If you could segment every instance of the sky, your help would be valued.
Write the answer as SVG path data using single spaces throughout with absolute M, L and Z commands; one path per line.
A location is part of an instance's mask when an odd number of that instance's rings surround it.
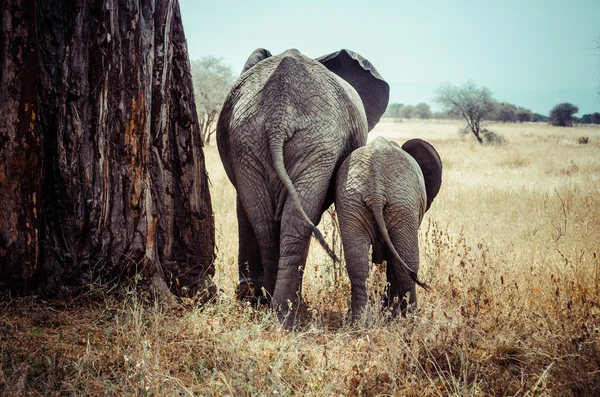
M 579 107 L 578 116 L 600 111 L 600 51 L 597 41 L 600 37 L 600 0 L 503 0 L 456 1 L 316 0 L 293 1 L 283 0 L 221 0 L 209 2 L 194 0 L 180 0 L 180 7 L 191 60 L 210 55 L 221 57 L 237 76 L 253 49 L 263 47 L 276 55 L 292 47 L 313 58 L 346 48 L 357 52 L 369 60 L 390 85 L 390 102 L 409 104 L 427 102 L 436 110 L 433 100 L 435 88 L 445 83 L 460 85 L 469 80 L 490 89 L 496 100 L 509 102 L 547 115 L 553 106 L 561 102 L 570 102 Z

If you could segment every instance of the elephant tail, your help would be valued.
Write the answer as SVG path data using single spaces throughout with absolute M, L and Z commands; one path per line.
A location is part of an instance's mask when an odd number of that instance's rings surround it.
M 334 252 L 329 246 L 321 233 L 309 218 L 303 208 L 300 201 L 298 193 L 293 184 L 285 168 L 283 157 L 283 141 L 279 139 L 270 139 L 269 145 L 275 170 L 279 178 L 284 185 L 293 202 L 294 207 L 308 225 L 313 235 L 334 262 L 340 262 L 340 260 Z
M 383 203 L 374 203 L 370 206 L 378 227 L 383 237 L 388 248 L 399 264 L 395 269 L 396 274 L 400 274 L 401 270 L 409 274 L 412 280 L 418 285 L 428 291 L 430 287 L 419 280 L 415 271 L 410 268 L 400 256 L 391 241 L 383 215 Z

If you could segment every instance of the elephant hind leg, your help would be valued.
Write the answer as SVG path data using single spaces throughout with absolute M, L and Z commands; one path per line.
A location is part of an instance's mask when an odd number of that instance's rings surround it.
M 282 217 L 281 226 L 280 253 L 275 291 L 273 298 L 273 306 L 277 313 L 280 320 L 285 328 L 291 329 L 295 323 L 295 316 L 301 300 L 301 285 L 311 239 L 311 230 L 308 224 L 302 218 L 289 214 L 292 212 L 291 205 L 286 205 Z
M 408 312 L 416 310 L 417 306 L 416 288 L 416 284 L 411 278 L 409 274 L 402 270 L 402 266 L 393 255 L 389 255 L 386 274 L 389 286 L 386 290 L 386 295 L 384 301 L 387 301 L 387 305 L 394 317 L 401 313 L 404 317 Z M 417 274 L 419 265 L 418 235 L 415 228 L 415 230 L 405 227 L 390 232 L 390 237 L 397 252 L 407 265 Z
M 392 281 L 393 277 L 390 273 L 390 267 L 394 265 L 390 262 L 397 260 L 394 258 L 388 262 L 386 274 L 388 281 L 388 286 L 386 287 L 382 301 L 384 308 L 390 310 L 392 317 L 396 317 L 400 314 L 404 316 L 411 312 L 415 311 L 417 307 L 416 288 L 416 284 L 412 279 L 408 278 L 400 282 L 396 281 Z M 405 261 L 412 268 L 413 264 Z
M 368 298 L 368 278 L 370 265 L 369 250 L 371 243 L 368 234 L 363 231 L 345 231 L 341 229 L 343 247 L 347 270 L 351 285 L 351 302 L 352 318 L 353 322 L 357 322 L 361 320 L 367 308 Z
M 262 281 L 267 294 L 267 298 L 273 294 L 274 290 L 277 271 L 277 265 L 279 258 L 279 234 L 278 223 L 275 218 L 275 211 L 272 204 L 267 183 L 260 175 L 244 173 L 243 177 L 245 190 L 238 188 L 240 207 L 242 211 L 238 211 L 238 215 L 242 215 L 239 225 L 240 229 L 239 244 L 240 276 L 257 277 L 259 281 L 262 273 Z M 245 261 L 250 261 L 246 268 Z M 262 262 L 262 271 L 259 267 Z M 261 255 L 259 260 L 258 251 Z
M 265 304 L 267 299 L 262 290 L 264 286 L 264 271 L 259 244 L 250 221 L 246 214 L 240 199 L 239 194 L 236 197 L 236 203 L 238 226 L 238 269 L 239 283 L 235 293 L 238 300 L 246 300 L 256 305 Z
M 308 254 L 312 233 L 311 227 L 296 209 L 292 197 L 288 195 L 282 209 L 280 229 L 280 247 L 277 279 L 275 291 L 273 298 L 273 305 L 284 327 L 291 328 L 295 323 L 295 316 L 301 302 L 302 280 Z M 321 212 L 327 191 L 328 184 L 319 184 L 312 180 L 314 176 L 310 175 L 295 182 L 299 188 L 299 201 L 307 216 L 313 224 L 317 224 L 321 216 Z
M 353 322 L 357 322 L 361 320 L 366 313 L 368 298 L 368 279 L 370 264 L 369 248 L 371 244 L 371 237 L 365 221 L 363 217 L 367 210 L 362 204 L 349 201 L 336 202 L 336 206 L 346 266 L 351 285 L 351 304 L 352 318 Z

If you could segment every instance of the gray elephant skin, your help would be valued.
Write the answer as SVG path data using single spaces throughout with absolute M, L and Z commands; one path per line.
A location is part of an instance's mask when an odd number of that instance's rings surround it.
M 353 321 L 360 321 L 367 304 L 367 279 L 371 262 L 378 263 L 387 262 L 386 274 L 388 285 L 383 304 L 388 305 L 394 317 L 401 311 L 404 315 L 408 307 L 416 308 L 416 284 L 428 288 L 417 279 L 419 264 L 418 230 L 424 214 L 429 209 L 441 186 L 442 162 L 436 150 L 426 141 L 415 139 L 405 142 L 402 147 L 379 136 L 366 146 L 357 149 L 344 161 L 337 174 L 335 203 L 352 295 L 351 306 Z M 369 258 L 369 249 L 372 245 L 373 258 Z
M 315 226 L 323 213 L 334 201 L 335 194 L 334 175 L 346 157 L 355 149 L 366 144 L 367 136 L 386 109 L 389 96 L 389 86 L 368 61 L 352 51 L 342 50 L 313 60 L 294 49 L 275 56 L 263 48 L 251 53 L 239 79 L 234 85 L 224 103 L 217 126 L 217 145 L 225 170 L 237 193 L 236 202 L 239 237 L 239 277 L 238 298 L 260 297 L 263 286 L 284 327 L 294 326 L 295 313 L 300 300 L 302 277 L 312 233 L 319 240 L 320 234 Z

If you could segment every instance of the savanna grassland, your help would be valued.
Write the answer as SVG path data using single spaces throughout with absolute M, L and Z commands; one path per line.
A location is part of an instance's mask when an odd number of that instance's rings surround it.
M 224 174 L 215 145 L 205 147 L 215 219 L 218 250 L 215 280 L 224 292 L 213 302 L 201 306 L 189 300 L 168 309 L 135 291 L 135 279 L 127 290 L 117 292 L 108 284 L 91 285 L 89 293 L 67 305 L 42 302 L 30 297 L 0 303 L 0 394 L 7 396 L 30 395 L 142 395 L 146 396 L 241 395 L 427 395 L 600 395 L 600 127 L 555 128 L 544 124 L 490 125 L 490 129 L 506 137 L 505 146 L 480 146 L 472 136 L 459 136 L 459 122 L 383 122 L 371 133 L 402 142 L 413 137 L 425 138 L 439 150 L 444 166 L 442 188 L 420 228 L 421 279 L 432 287 L 431 292 L 417 291 L 420 309 L 416 317 L 388 322 L 375 301 L 385 286 L 383 269 L 373 266 L 370 282 L 373 322 L 359 327 L 349 325 L 346 315 L 351 292 L 344 268 L 334 264 L 314 241 L 307 264 L 303 295 L 308 307 L 301 314 L 301 328 L 295 332 L 283 331 L 269 310 L 257 310 L 233 300 L 237 277 L 237 232 L 234 191 Z M 340 245 L 334 222 L 327 213 L 319 226 L 338 251 Z M 589 144 L 578 144 L 578 137 L 589 137 Z

